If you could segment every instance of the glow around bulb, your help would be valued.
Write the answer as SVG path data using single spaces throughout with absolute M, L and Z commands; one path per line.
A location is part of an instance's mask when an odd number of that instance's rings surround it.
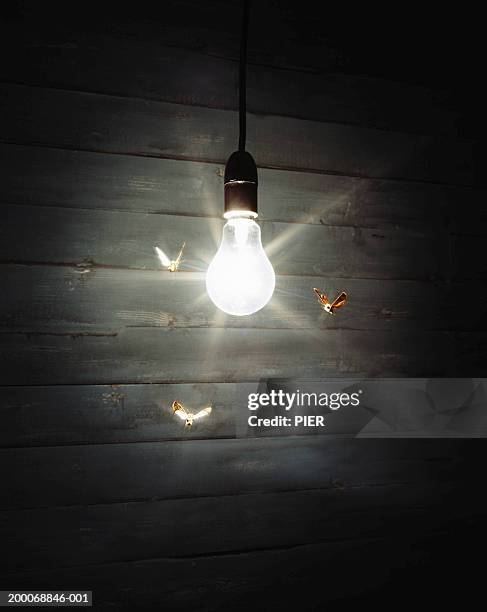
M 208 295 L 218 308 L 228 314 L 239 316 L 249 315 L 255 313 L 266 305 L 272 296 L 275 288 L 275 274 L 272 266 L 262 246 L 260 228 L 254 220 L 243 216 L 229 219 L 223 229 L 223 235 L 221 244 L 207 271 L 206 284 Z

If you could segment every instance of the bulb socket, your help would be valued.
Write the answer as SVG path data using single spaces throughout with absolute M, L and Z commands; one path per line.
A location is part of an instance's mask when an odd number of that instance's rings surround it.
M 257 193 L 258 181 L 257 168 L 254 160 L 248 152 L 244 151 L 235 151 L 229 158 L 225 167 L 224 190 L 224 200 L 225 206 L 224 217 L 229 218 L 240 213 L 254 218 L 258 216 L 257 201 Z

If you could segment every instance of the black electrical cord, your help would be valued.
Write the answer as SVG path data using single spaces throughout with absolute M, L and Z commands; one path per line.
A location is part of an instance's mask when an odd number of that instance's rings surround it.
M 245 151 L 246 139 L 246 79 L 247 57 L 247 48 L 248 32 L 249 16 L 250 0 L 243 0 L 243 6 L 242 25 L 240 47 L 239 80 L 239 151 Z

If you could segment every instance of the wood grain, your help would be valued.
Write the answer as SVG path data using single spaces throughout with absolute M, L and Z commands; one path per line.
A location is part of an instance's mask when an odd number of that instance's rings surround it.
M 155 441 L 178 439 L 183 440 L 225 437 L 232 438 L 236 435 L 236 411 L 239 404 L 235 394 L 235 385 L 231 383 L 207 383 L 203 384 L 184 384 L 100 385 L 19 387 L 0 387 L 0 412 L 3 424 L 0 434 L 0 446 L 16 447 L 21 446 L 45 446 Z M 190 412 L 195 412 L 207 406 L 213 406 L 211 417 L 203 419 L 191 428 L 185 428 L 183 422 L 173 415 L 171 407 L 174 400 L 179 400 Z
M 16 63 L 4 62 L 0 71 L 0 79 L 63 89 L 113 94 L 225 109 L 237 109 L 237 64 L 233 50 L 225 57 L 210 55 L 201 51 L 162 45 L 163 34 L 156 41 L 140 37 L 116 37 L 105 32 L 77 33 L 72 31 L 73 24 L 70 20 L 62 24 L 58 21 L 54 32 L 51 23 L 40 29 L 37 22 L 26 21 L 6 27 L 1 40 L 4 50 L 16 54 Z M 423 87 L 333 72 L 319 74 L 295 70 L 291 78 L 288 70 L 270 66 L 268 59 L 265 65 L 250 63 L 247 70 L 248 110 L 253 113 L 292 116 L 307 119 L 357 124 L 365 126 L 425 133 L 456 133 L 462 126 L 459 113 L 449 107 L 444 97 Z M 254 40 L 250 51 L 253 55 L 261 41 Z
M 455 367 L 453 338 L 449 332 L 395 331 L 380 333 L 375 331 L 274 329 L 237 329 L 127 328 L 118 332 L 6 332 L 0 334 L 1 356 L 0 385 L 40 384 L 106 384 L 140 382 L 214 382 L 255 381 L 261 378 L 280 377 L 372 376 L 414 376 L 421 377 L 454 375 Z M 463 364 L 464 369 L 471 363 L 468 357 Z M 470 376 L 482 376 L 472 370 Z
M 4 293 L 0 308 L 0 329 L 23 331 L 117 331 L 126 327 L 216 327 L 296 329 L 435 330 L 462 329 L 466 330 L 483 329 L 487 307 L 486 291 L 479 291 L 476 300 L 470 305 L 468 318 L 455 305 L 455 300 L 470 289 L 466 284 L 430 283 L 407 281 L 391 281 L 289 276 L 277 277 L 275 293 L 269 305 L 251 317 L 230 317 L 215 308 L 206 293 L 204 273 L 183 272 L 175 274 L 163 271 L 123 270 L 109 268 L 13 265 L 4 264 L 0 270 Z M 316 285 L 331 295 L 343 289 L 349 293 L 349 304 L 336 316 L 330 316 L 323 312 L 312 289 Z
M 4 222 L 0 228 L 0 259 L 7 262 L 65 263 L 87 265 L 92 264 L 144 269 L 162 269 L 153 247 L 159 246 L 170 256 L 176 256 L 183 242 L 186 242 L 184 270 L 204 272 L 220 245 L 224 221 L 220 219 L 107 211 L 17 206 L 3 206 Z M 404 233 L 398 230 L 379 230 L 299 224 L 291 225 L 278 222 L 262 222 L 262 240 L 277 274 L 311 275 L 336 277 L 414 279 L 439 279 L 448 274 L 450 251 L 448 238 L 440 233 L 432 237 Z
M 398 516 L 395 526 L 404 525 L 404 537 L 398 532 L 383 538 L 375 537 L 254 551 L 242 554 L 235 553 L 179 559 L 156 559 L 52 570 L 47 569 L 5 574 L 2 582 L 10 588 L 21 588 L 28 584 L 33 588 L 62 589 L 62 585 L 70 584 L 72 588 L 85 589 L 89 586 L 95 592 L 97 610 L 132 610 L 137 607 L 163 607 L 173 610 L 202 609 L 202 602 L 210 601 L 213 609 L 249 610 L 255 603 L 256 593 L 268 610 L 276 611 L 303 604 L 302 593 L 306 590 L 306 605 L 319 609 L 325 602 L 355 598 L 384 606 L 403 584 L 406 567 L 409 587 L 400 600 L 411 608 L 420 594 L 428 605 L 434 607 L 435 602 L 461 604 L 465 596 L 465 585 L 472 581 L 469 593 L 480 599 L 482 576 L 481 569 L 468 553 L 474 541 L 480 544 L 474 549 L 480 551 L 486 536 L 480 519 L 471 520 L 468 527 L 461 526 L 462 521 L 452 522 L 449 527 L 430 533 L 421 528 L 421 520 L 415 522 L 419 530 L 414 533 L 414 523 Z M 465 560 L 457 570 L 453 583 L 446 593 L 431 586 L 431 573 L 425 570 L 432 569 L 440 575 L 448 574 L 451 563 L 448 553 L 453 545 Z
M 0 90 L 0 117 L 1 141 L 19 144 L 37 144 L 66 148 L 196 160 L 224 163 L 236 146 L 237 117 L 235 112 L 152 101 L 4 84 Z M 474 180 L 473 141 L 423 136 L 290 118 L 248 114 L 247 145 L 259 166 L 322 172 L 326 171 L 355 176 L 416 179 L 455 184 L 471 184 Z
M 60 5 L 54 20 L 40 4 L 7 10 L 0 46 L 6 60 L 0 68 L 0 163 L 4 171 L 0 236 L 0 275 L 3 291 L 0 306 L 0 524 L 2 587 L 93 588 L 97 609 L 134 609 L 141 606 L 188 610 L 209 607 L 226 610 L 315 608 L 344 597 L 392 600 L 387 591 L 428 604 L 435 576 L 449 576 L 448 598 L 464 602 L 483 582 L 482 567 L 468 561 L 481 555 L 486 533 L 481 489 L 484 449 L 472 440 L 339 440 L 363 415 L 358 411 L 329 427 L 328 435 L 248 437 L 236 382 L 246 381 L 255 386 L 270 377 L 486 376 L 485 269 L 480 253 L 486 231 L 485 190 L 473 188 L 478 145 L 466 135 L 477 135 L 443 95 L 418 87 L 337 74 L 340 58 L 309 4 L 261 3 L 250 43 L 248 147 L 258 162 L 263 239 L 278 274 L 275 298 L 267 308 L 245 321 L 220 315 L 206 297 L 203 275 L 221 237 L 222 166 L 237 144 L 236 63 L 239 35 L 236 0 L 167 0 L 162 21 L 146 9 L 141 20 L 119 3 L 109 27 L 85 6 Z M 349 290 L 350 302 L 338 318 L 322 314 L 310 290 L 315 284 L 328 291 Z M 170 412 L 174 398 L 195 410 L 211 403 L 213 414 L 188 431 Z M 152 248 L 157 245 L 173 255 L 185 240 L 187 245 L 182 271 L 173 276 L 161 269 Z M 452 549 L 462 563 L 452 572 Z M 455 580 L 464 571 L 467 590 Z M 459 296 L 475 293 L 466 307 Z
M 384 390 L 384 384 L 377 386 L 383 392 L 376 394 L 375 381 L 345 377 L 313 381 L 305 379 L 263 379 L 247 383 L 150 384 L 0 386 L 0 415 L 2 419 L 0 447 L 7 448 L 146 442 L 173 440 L 299 436 L 323 436 L 331 439 L 344 438 L 450 438 L 483 437 L 487 431 L 487 421 L 480 393 L 471 411 L 463 411 L 449 420 L 439 415 L 434 423 L 430 417 L 440 410 L 445 414 L 461 405 L 474 389 L 473 379 L 457 380 L 461 394 L 433 407 L 426 396 L 415 393 L 402 393 L 396 404 L 400 414 L 391 417 L 393 394 Z M 250 394 L 267 392 L 272 389 L 297 390 L 303 391 L 340 391 L 364 393 L 361 405 L 334 410 L 323 409 L 324 423 L 323 427 L 292 426 L 260 426 L 248 423 L 250 415 L 267 418 L 285 414 L 283 410 L 275 407 L 262 408 L 255 414 L 248 410 Z M 192 413 L 208 406 L 212 407 L 211 415 L 188 428 L 171 410 L 173 400 L 178 400 Z M 295 406 L 288 417 L 317 413 L 304 406 Z M 389 391 L 400 388 L 393 384 Z
M 463 442 L 440 440 L 334 440 L 319 436 L 228 440 L 188 440 L 180 442 L 86 445 L 44 448 L 0 449 L 0 473 L 4 494 L 1 509 L 97 504 L 154 499 L 165 499 L 243 494 L 249 492 L 345 487 L 402 482 L 426 483 L 447 468 L 450 479 L 460 472 L 469 454 Z
M 433 531 L 451 525 L 452 520 L 468 515 L 467 501 L 478 501 L 465 485 L 453 491 L 450 483 L 421 483 L 363 486 L 337 486 L 326 489 L 275 493 L 254 493 L 231 496 L 144 502 L 120 503 L 92 506 L 6 511 L 0 512 L 0 531 L 5 555 L 0 562 L 0 568 L 12 571 L 98 565 L 104 563 L 126 562 L 134 559 L 177 558 L 228 553 L 236 554 L 265 549 L 350 540 L 397 534 L 397 523 L 401 521 L 403 537 L 408 531 L 412 537 L 421 530 Z
M 0 162 L 5 171 L 1 204 L 49 205 L 72 208 L 117 210 L 222 217 L 223 165 L 164 159 L 145 158 L 26 146 L 0 144 Z M 345 226 L 357 226 L 378 229 L 398 229 L 423 233 L 454 231 L 473 234 L 486 234 L 487 216 L 482 204 L 486 192 L 478 189 L 389 180 L 377 180 L 301 172 L 291 172 L 261 168 L 259 172 L 259 217 L 265 220 Z
M 19 29 L 30 26 L 34 31 L 34 43 L 47 34 L 50 43 L 61 54 L 79 42 L 69 38 L 75 34 L 85 39 L 87 32 L 116 37 L 118 43 L 127 42 L 133 45 L 145 41 L 150 41 L 154 47 L 159 43 L 179 48 L 196 50 L 210 56 L 238 59 L 240 40 L 239 19 L 228 19 L 229 11 L 232 16 L 238 14 L 240 7 L 235 1 L 225 2 L 210 0 L 203 5 L 195 0 L 166 0 L 164 14 L 160 14 L 157 9 L 137 16 L 133 10 L 121 8 L 115 13 L 110 14 L 109 28 L 103 18 L 95 21 L 91 13 L 76 9 L 68 10 L 61 4 L 56 7 L 56 20 L 50 20 L 48 11 L 40 11 L 34 6 L 24 9 L 16 20 L 11 16 L 4 29 L 6 35 L 16 24 Z M 276 4 L 259 6 L 259 18 L 253 17 L 251 43 L 249 47 L 249 63 L 259 63 L 309 71 L 326 67 L 329 71 L 336 63 L 335 52 L 316 21 L 305 19 L 303 25 L 303 11 L 290 7 L 283 12 Z M 294 28 L 299 24 L 301 28 L 305 23 L 308 31 L 312 28 L 313 36 L 298 36 Z M 230 4 L 228 13 L 223 9 Z M 313 6 L 308 3 L 308 12 Z

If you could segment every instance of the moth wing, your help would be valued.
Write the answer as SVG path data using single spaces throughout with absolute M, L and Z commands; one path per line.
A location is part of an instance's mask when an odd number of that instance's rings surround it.
M 170 267 L 171 263 L 171 262 L 164 252 L 158 247 L 154 247 L 155 250 L 161 263 L 165 268 Z
M 190 416 L 183 407 L 180 409 L 176 410 L 175 413 L 181 420 L 186 420 L 191 417 Z
M 185 420 L 189 418 L 189 415 L 185 409 L 179 402 L 175 401 L 174 401 L 172 405 L 173 411 L 181 420 Z
M 324 293 L 322 293 L 320 289 L 314 288 L 314 291 L 318 298 L 320 302 L 323 306 L 326 306 L 330 304 L 330 303 L 327 297 Z
M 200 411 L 194 415 L 193 416 L 194 420 L 199 419 L 211 413 L 212 409 L 211 407 L 208 407 Z
M 348 297 L 346 293 L 345 292 L 341 292 L 331 305 L 331 309 L 332 311 L 336 309 L 338 309 L 345 305 L 348 299 Z
M 172 404 L 172 408 L 175 413 L 178 410 L 183 409 L 183 407 L 181 403 L 176 400 L 174 400 Z

